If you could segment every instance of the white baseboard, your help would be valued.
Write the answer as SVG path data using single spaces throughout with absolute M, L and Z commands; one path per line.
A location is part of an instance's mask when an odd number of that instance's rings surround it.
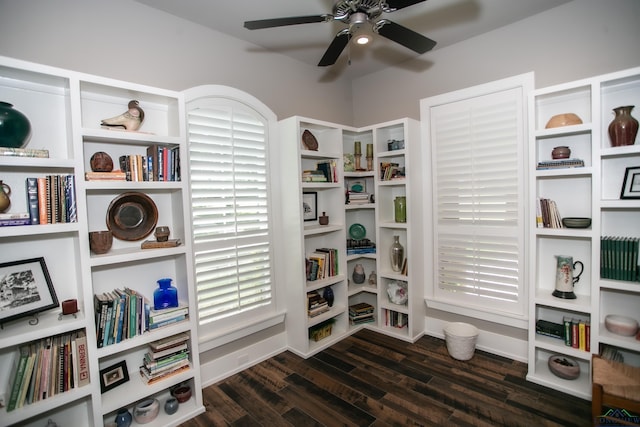
M 207 362 L 200 366 L 201 373 L 202 387 L 206 387 L 270 358 L 286 350 L 287 350 L 286 332 L 283 332 L 243 348 Z

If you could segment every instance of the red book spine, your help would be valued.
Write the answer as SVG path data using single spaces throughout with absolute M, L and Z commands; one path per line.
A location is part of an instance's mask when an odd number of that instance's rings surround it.
M 578 322 L 575 318 L 574 320 L 573 318 L 571 326 L 572 342 L 572 347 L 575 348 L 579 348 L 579 331 Z

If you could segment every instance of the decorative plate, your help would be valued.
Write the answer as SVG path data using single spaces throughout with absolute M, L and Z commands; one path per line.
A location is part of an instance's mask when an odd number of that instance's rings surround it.
M 317 140 L 313 134 L 307 129 L 303 131 L 302 138 L 303 145 L 309 150 L 316 151 L 318 150 L 318 144 Z
M 153 231 L 157 223 L 158 215 L 157 207 L 151 198 L 144 193 L 136 192 L 127 192 L 121 194 L 112 200 L 108 208 L 106 220 L 107 226 L 112 232 L 113 236 L 119 239 L 129 241 L 135 241 L 143 239 Z
M 363 239 L 366 235 L 366 230 L 364 226 L 358 223 L 355 223 L 349 227 L 349 234 L 351 238 L 355 240 L 359 240 Z

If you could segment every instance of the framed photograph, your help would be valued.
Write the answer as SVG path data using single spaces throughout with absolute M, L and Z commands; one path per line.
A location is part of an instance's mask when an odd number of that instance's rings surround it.
M 100 371 L 100 379 L 101 393 L 104 393 L 130 380 L 125 360 L 122 361 L 116 364 L 101 370 Z
M 40 312 L 58 307 L 59 303 L 43 257 L 4 263 L 0 264 L 0 324 L 13 320 L 34 315 Z
M 303 196 L 302 200 L 303 204 L 303 217 L 304 221 L 312 221 L 317 220 L 318 216 L 317 211 L 317 192 L 303 192 Z
M 636 166 L 634 167 L 628 167 L 626 168 L 620 199 L 640 199 L 640 166 Z

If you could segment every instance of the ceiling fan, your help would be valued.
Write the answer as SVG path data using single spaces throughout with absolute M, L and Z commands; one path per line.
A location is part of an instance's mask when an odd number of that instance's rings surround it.
M 332 14 L 290 17 L 248 21 L 244 22 L 244 27 L 251 30 L 310 23 L 339 21 L 349 25 L 338 32 L 321 59 L 317 66 L 328 66 L 334 64 L 352 37 L 358 33 L 364 24 L 369 23 L 372 27 L 373 32 L 402 45 L 420 54 L 427 52 L 435 46 L 436 42 L 410 29 L 386 19 L 378 19 L 384 13 L 389 13 L 424 1 L 426 0 L 340 0 L 334 4 Z

